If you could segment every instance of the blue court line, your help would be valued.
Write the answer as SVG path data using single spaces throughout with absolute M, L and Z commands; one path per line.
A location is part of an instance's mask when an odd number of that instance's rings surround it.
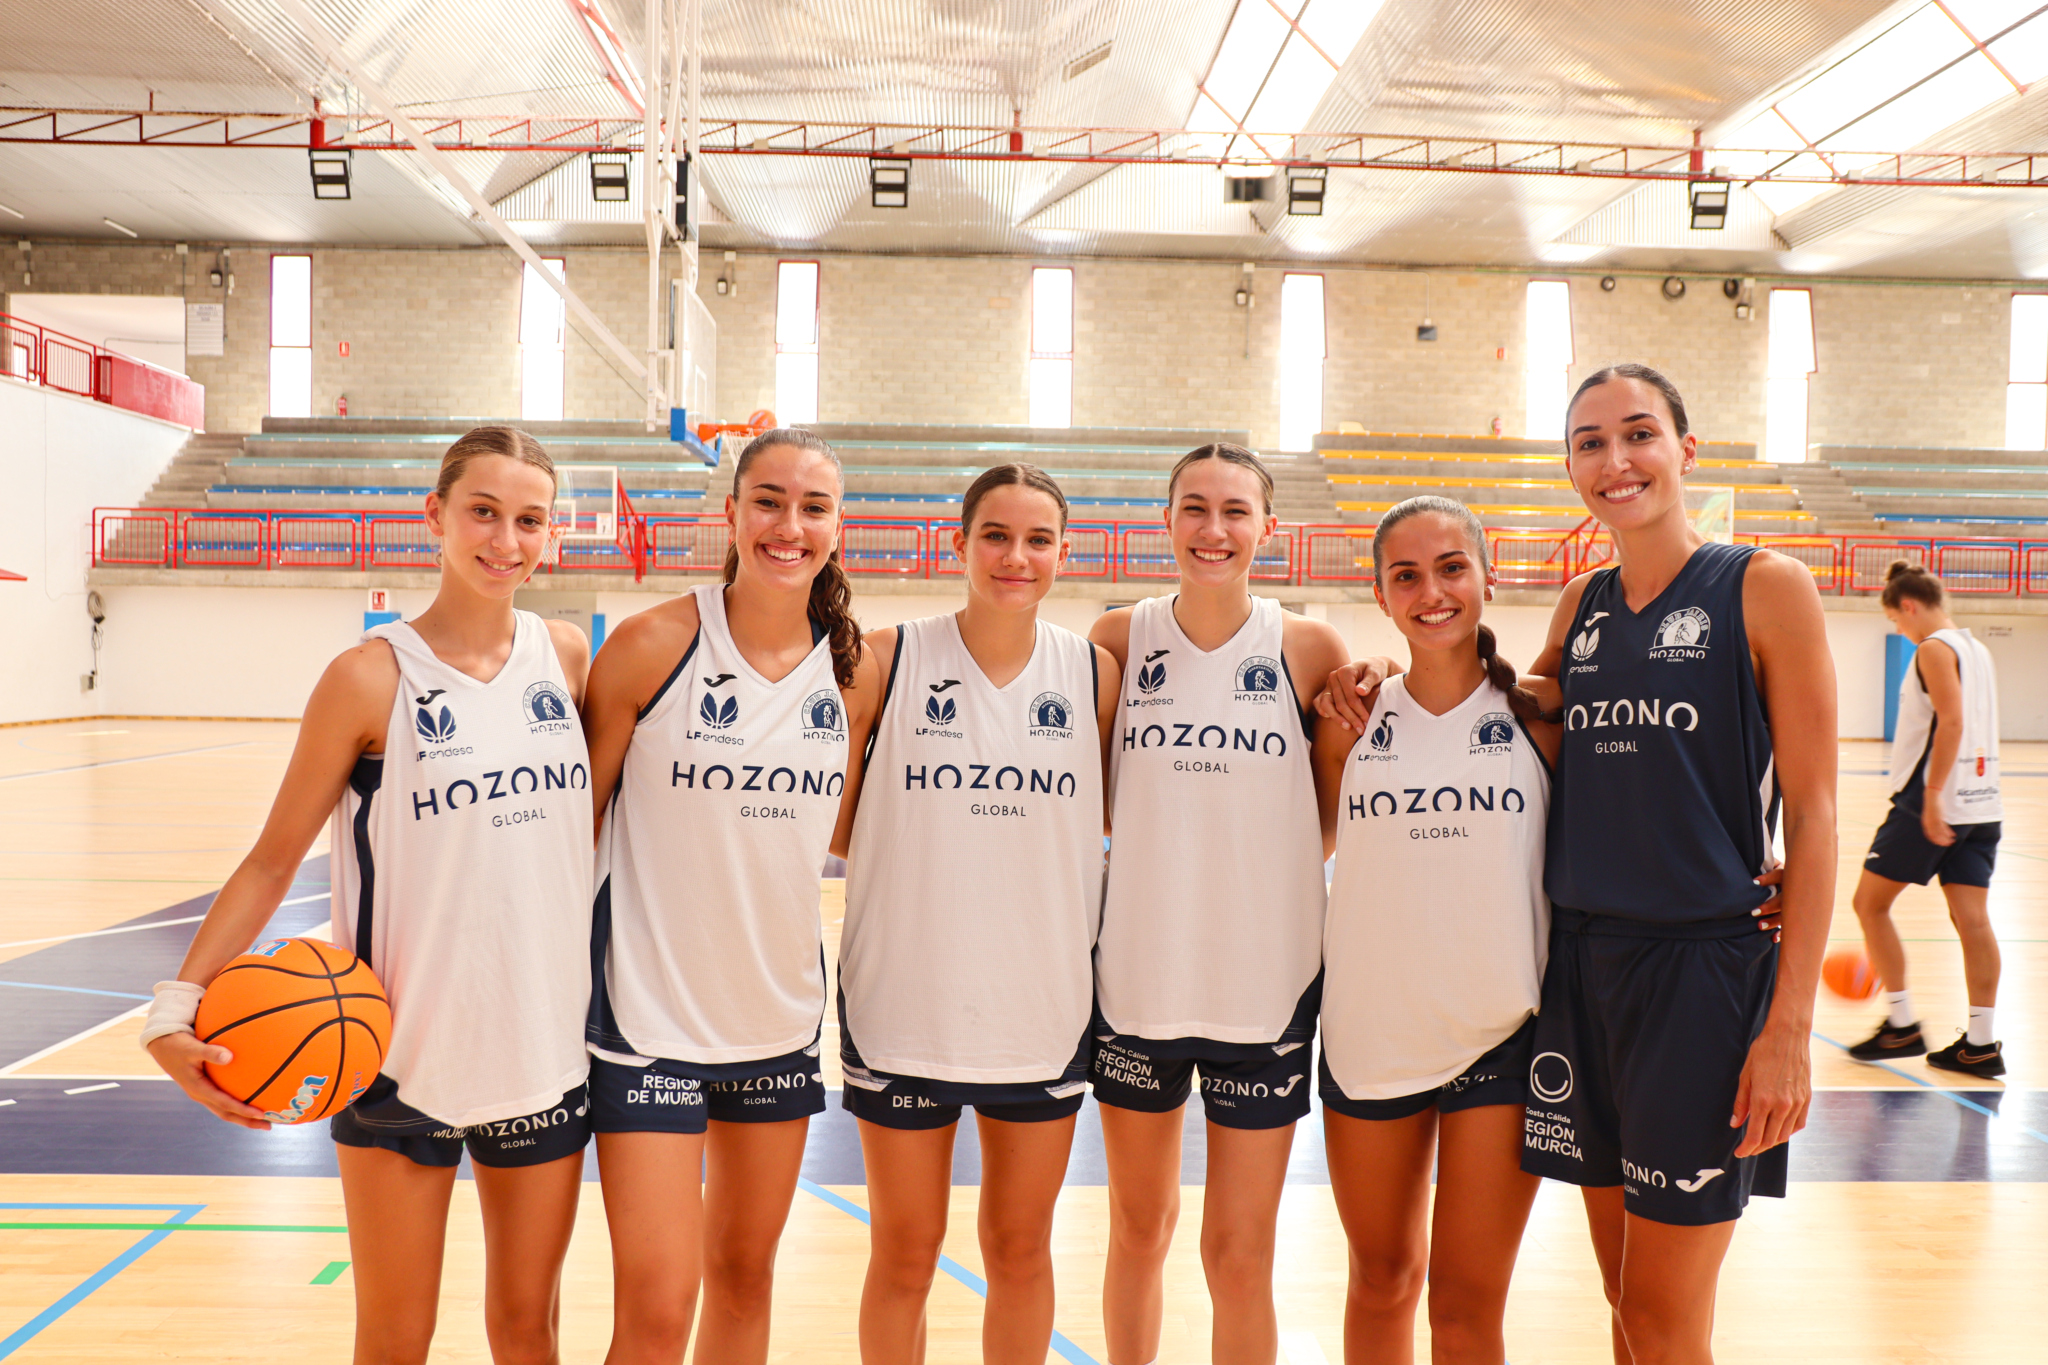
M 0 775 L 0 782 L 89 770 L 104 766 L 115 766 L 178 756 L 212 752 L 259 743 L 264 741 L 239 741 L 230 743 L 176 751 L 170 751 L 125 758 L 105 760 L 51 769 Z
M 1937 1085 L 1925 1078 L 1884 1062 L 1870 1062 L 1863 1065 L 1872 1065 L 1950 1100 L 1960 1106 L 1992 1119 L 2008 1118 L 1998 1111 L 1969 1099 L 1961 1092 Z M 2048 1144 L 2048 1135 L 2014 1120 L 2013 1126 L 2044 1144 Z M 1847 1045 L 1814 1032 L 1812 1036 L 1845 1052 L 1849 1050 Z
M 170 1235 L 175 1226 L 187 1222 L 204 1209 L 206 1205 L 106 1204 L 0 1203 L 0 1208 L 39 1210 L 66 1209 L 115 1210 L 174 1210 L 162 1229 L 148 1233 L 141 1239 L 8 1336 L 0 1339 L 0 1360 L 8 1357 Z
M 868 1211 L 837 1194 L 801 1176 L 798 1183 L 800 1189 L 866 1225 L 872 1223 Z M 986 1280 L 942 1253 L 939 1259 L 939 1268 L 986 1300 L 988 1290 Z M 1095 1359 L 1058 1331 L 1053 1330 L 1050 1343 L 1051 1350 L 1073 1365 L 1101 1365 Z M 0 1349 L 0 1357 L 4 1357 L 5 1351 Z
M 152 1001 L 152 996 L 79 987 L 14 981 L 0 981 L 0 987 L 13 987 L 85 994 L 142 1001 Z

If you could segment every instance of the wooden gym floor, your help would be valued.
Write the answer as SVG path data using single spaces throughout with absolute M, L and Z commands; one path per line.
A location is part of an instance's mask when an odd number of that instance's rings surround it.
M 290 724 L 92 721 L 0 730 L 0 1358 L 48 1362 L 346 1360 L 352 1299 L 339 1191 L 324 1125 L 257 1135 L 217 1124 L 150 1072 L 134 1041 L 149 983 L 173 971 L 195 918 L 255 836 L 295 735 Z M 1818 1095 L 1812 1127 L 1794 1143 L 1791 1198 L 1753 1203 L 1724 1276 L 1717 1345 L 1724 1361 L 2015 1363 L 2042 1359 L 2048 1314 L 2048 962 L 2048 744 L 2006 747 L 2008 817 L 1992 904 L 2007 958 L 1998 1025 L 2013 1067 L 2006 1084 L 1962 1082 L 1912 1062 L 1891 1070 L 1854 1065 L 1840 1051 L 1874 1025 L 1875 1008 L 1822 999 L 1813 1049 Z M 779 1269 L 775 1357 L 812 1363 L 856 1360 L 855 1315 L 865 1251 L 861 1165 L 852 1122 L 836 1107 L 816 1122 Z M 1525 1241 L 1507 1320 L 1514 1365 L 1608 1360 L 1605 1313 L 1575 1191 L 1546 1185 Z M 1277 1275 L 1284 1359 L 1294 1365 L 1340 1361 L 1344 1258 L 1314 1116 L 1298 1130 Z M 1099 1131 L 1086 1109 L 1055 1233 L 1060 1299 L 1055 1353 L 1074 1363 L 1105 1360 L 1097 1302 L 1107 1214 Z M 931 1301 L 931 1361 L 975 1360 L 980 1306 L 973 1227 L 978 1161 L 963 1125 L 948 1264 Z M 1931 1040 L 1944 1044 L 1964 1019 L 1959 953 L 1935 890 L 1910 890 L 1898 907 Z M 589 1188 L 570 1257 L 563 1323 L 566 1361 L 600 1361 L 608 1332 L 607 1244 L 595 1188 Z M 1165 1363 L 1205 1360 L 1208 1316 L 1194 1234 L 1200 1212 L 1201 1125 L 1190 1121 L 1185 1219 L 1169 1267 Z M 483 1362 L 480 1231 L 467 1182 L 458 1187 L 437 1361 Z M 1848 897 L 1882 807 L 1882 744 L 1843 744 L 1842 869 L 1834 938 L 1856 940 Z M 314 931 L 325 922 L 326 849 L 317 847 L 274 924 L 282 932 Z M 827 882 L 827 937 L 837 943 L 838 884 Z

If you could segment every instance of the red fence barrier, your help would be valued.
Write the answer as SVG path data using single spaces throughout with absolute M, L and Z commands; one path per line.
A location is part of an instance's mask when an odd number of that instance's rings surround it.
M 92 561 L 95 566 L 387 569 L 431 570 L 438 562 L 437 545 L 422 516 L 297 510 L 103 509 L 95 510 Z M 1804 562 L 1824 596 L 1871 594 L 1881 589 L 1889 563 L 1901 558 L 1928 566 L 1956 593 L 1977 596 L 2048 596 L 2048 542 L 1758 534 L 1738 537 Z M 723 519 L 637 513 L 623 504 L 617 542 L 568 541 L 547 573 L 713 573 L 721 571 L 731 538 Z M 1253 580 L 1273 585 L 1364 587 L 1373 581 L 1371 526 L 1284 523 L 1254 562 Z M 856 578 L 941 579 L 963 572 L 952 545 L 956 521 L 862 517 L 844 523 L 840 562 Z M 1612 559 L 1612 544 L 1601 530 L 1583 525 L 1569 532 L 1490 528 L 1487 545 L 1502 587 L 1553 588 Z M 1073 524 L 1065 576 L 1109 582 L 1164 582 L 1178 577 L 1168 537 L 1159 523 Z
M 200 430 L 204 422 L 204 388 L 187 377 L 27 321 L 0 312 L 0 374 Z

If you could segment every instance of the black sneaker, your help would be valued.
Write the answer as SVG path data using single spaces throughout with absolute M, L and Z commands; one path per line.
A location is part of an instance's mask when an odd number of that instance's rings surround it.
M 1903 1027 L 1893 1027 L 1887 1021 L 1882 1023 L 1871 1037 L 1847 1050 L 1852 1059 L 1865 1062 L 1880 1062 L 1926 1054 L 1928 1050 L 1918 1021 Z
M 2007 1070 L 2002 1055 L 2002 1043 L 1996 1041 L 1986 1046 L 1980 1047 L 1968 1044 L 1966 1032 L 1950 1046 L 1928 1054 L 1927 1063 L 1931 1067 L 1989 1078 L 2003 1076 Z

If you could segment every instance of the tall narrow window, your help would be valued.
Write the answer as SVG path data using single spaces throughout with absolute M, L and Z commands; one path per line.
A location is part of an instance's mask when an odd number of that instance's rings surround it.
M 2010 358 L 2005 435 L 2007 449 L 2041 450 L 2048 445 L 2048 294 L 2016 294 L 2012 297 Z
M 1805 462 L 1808 457 L 1809 376 L 1817 368 L 1810 291 L 1799 287 L 1769 290 L 1769 322 L 1764 459 L 1779 463 Z
M 1525 438 L 1563 441 L 1568 395 L 1568 370 L 1574 359 L 1568 282 L 1537 280 L 1527 284 L 1525 314 Z
M 1322 425 L 1326 344 L 1324 280 L 1320 274 L 1284 274 L 1281 289 L 1280 421 L 1280 448 L 1284 451 L 1309 451 Z
M 1067 427 L 1072 425 L 1073 324 L 1074 296 L 1073 270 L 1064 268 L 1034 268 L 1032 278 L 1031 349 L 1029 380 L 1030 425 L 1034 427 Z
M 817 421 L 819 390 L 819 263 L 786 261 L 778 265 L 776 317 L 776 408 L 778 420 L 785 425 Z
M 523 272 L 520 315 L 521 413 L 523 420 L 562 421 L 565 403 L 565 301 L 529 263 Z M 564 258 L 543 257 L 543 263 L 558 281 L 566 279 Z
M 312 413 L 312 358 L 310 328 L 311 294 L 311 258 L 307 255 L 272 255 L 271 278 L 269 389 L 269 413 L 280 417 L 310 417 Z

